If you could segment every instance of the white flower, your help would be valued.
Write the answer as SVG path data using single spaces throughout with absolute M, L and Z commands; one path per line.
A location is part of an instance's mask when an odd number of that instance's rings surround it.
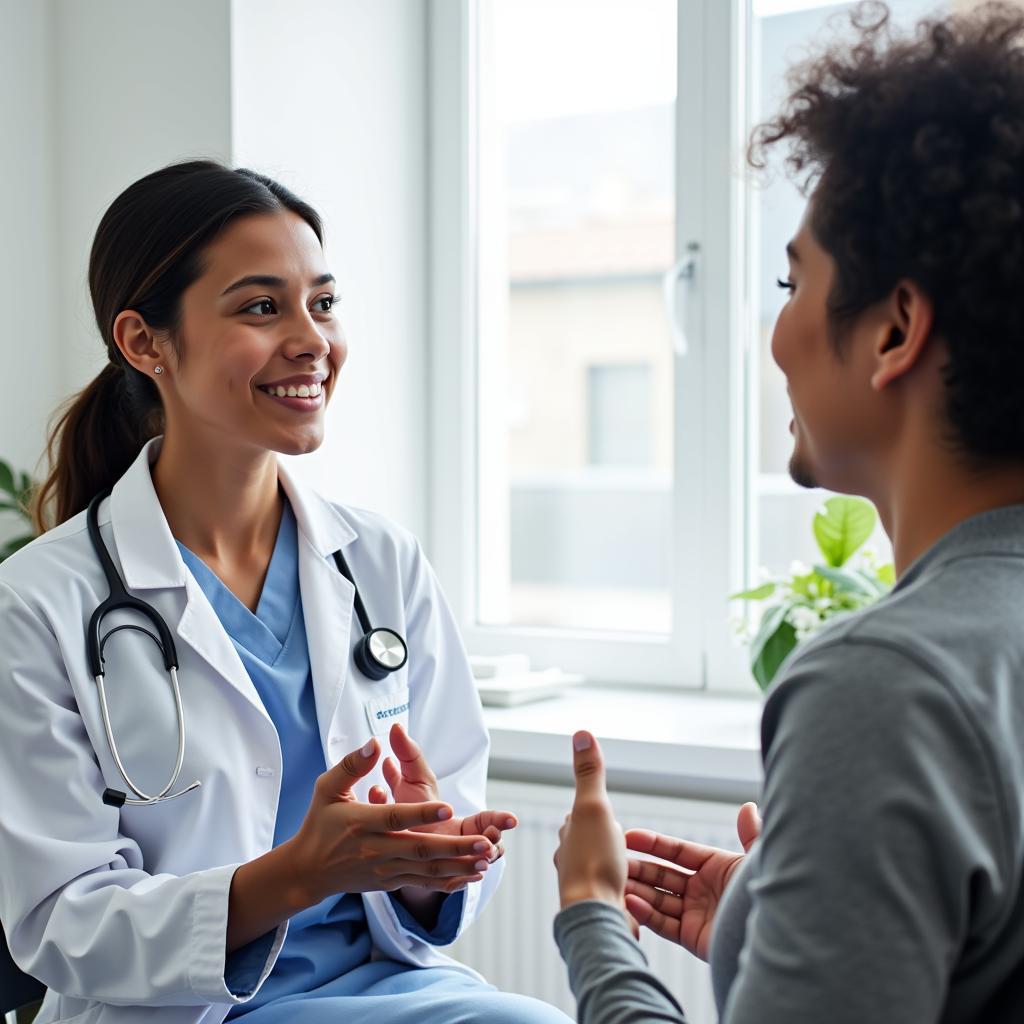
M 812 609 L 805 606 L 796 606 L 787 615 L 787 619 L 793 627 L 799 640 L 805 639 L 820 628 L 822 621 L 818 614 Z

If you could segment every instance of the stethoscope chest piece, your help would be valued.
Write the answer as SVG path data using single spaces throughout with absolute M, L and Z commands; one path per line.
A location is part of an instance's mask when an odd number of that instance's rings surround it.
M 354 578 L 342 552 L 338 549 L 333 556 L 338 569 L 354 588 L 353 604 L 363 635 L 356 643 L 353 652 L 353 657 L 357 667 L 371 681 L 380 681 L 405 666 L 408 659 L 407 643 L 394 629 L 383 627 L 374 628 L 371 623 Z
M 372 680 L 377 681 L 402 668 L 407 662 L 408 654 L 405 642 L 395 631 L 385 627 L 373 629 L 364 635 L 357 643 L 354 650 L 354 658 L 358 667 L 362 673 Z

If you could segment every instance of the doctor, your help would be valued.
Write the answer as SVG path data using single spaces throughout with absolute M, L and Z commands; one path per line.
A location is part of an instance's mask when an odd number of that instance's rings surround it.
M 0 567 L 0 917 L 16 962 L 50 988 L 38 1024 L 53 1022 L 279 1022 L 565 1022 L 547 1004 L 498 992 L 436 949 L 459 936 L 487 901 L 500 876 L 501 833 L 516 824 L 510 812 L 483 809 L 488 741 L 462 645 L 431 570 L 413 537 L 375 515 L 327 502 L 298 484 L 276 457 L 315 451 L 324 437 L 324 414 L 347 356 L 317 213 L 279 184 L 251 172 L 197 161 L 165 168 L 131 185 L 105 213 L 93 245 L 88 280 L 109 363 L 65 411 L 50 442 L 51 474 L 37 495 L 36 522 L 57 525 Z M 91 630 L 93 612 L 122 587 L 148 608 L 113 609 Z

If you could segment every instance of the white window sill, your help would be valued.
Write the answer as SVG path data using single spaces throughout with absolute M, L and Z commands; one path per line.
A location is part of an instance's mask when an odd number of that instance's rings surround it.
M 592 686 L 573 689 L 562 696 L 512 708 L 484 708 L 484 715 L 491 737 L 490 774 L 491 778 L 562 785 L 571 783 L 571 734 L 579 728 L 587 728 L 600 738 L 607 762 L 610 787 L 620 791 L 739 802 L 759 797 L 762 779 L 759 732 L 762 702 L 757 698 L 714 696 L 634 688 L 609 688 Z

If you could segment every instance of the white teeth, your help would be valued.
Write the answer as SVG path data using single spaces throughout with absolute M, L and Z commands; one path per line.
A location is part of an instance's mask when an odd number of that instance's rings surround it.
M 280 397 L 291 397 L 314 398 L 319 397 L 322 392 L 322 384 L 318 382 L 310 385 L 303 384 L 297 385 L 277 385 L 261 386 L 268 394 Z

